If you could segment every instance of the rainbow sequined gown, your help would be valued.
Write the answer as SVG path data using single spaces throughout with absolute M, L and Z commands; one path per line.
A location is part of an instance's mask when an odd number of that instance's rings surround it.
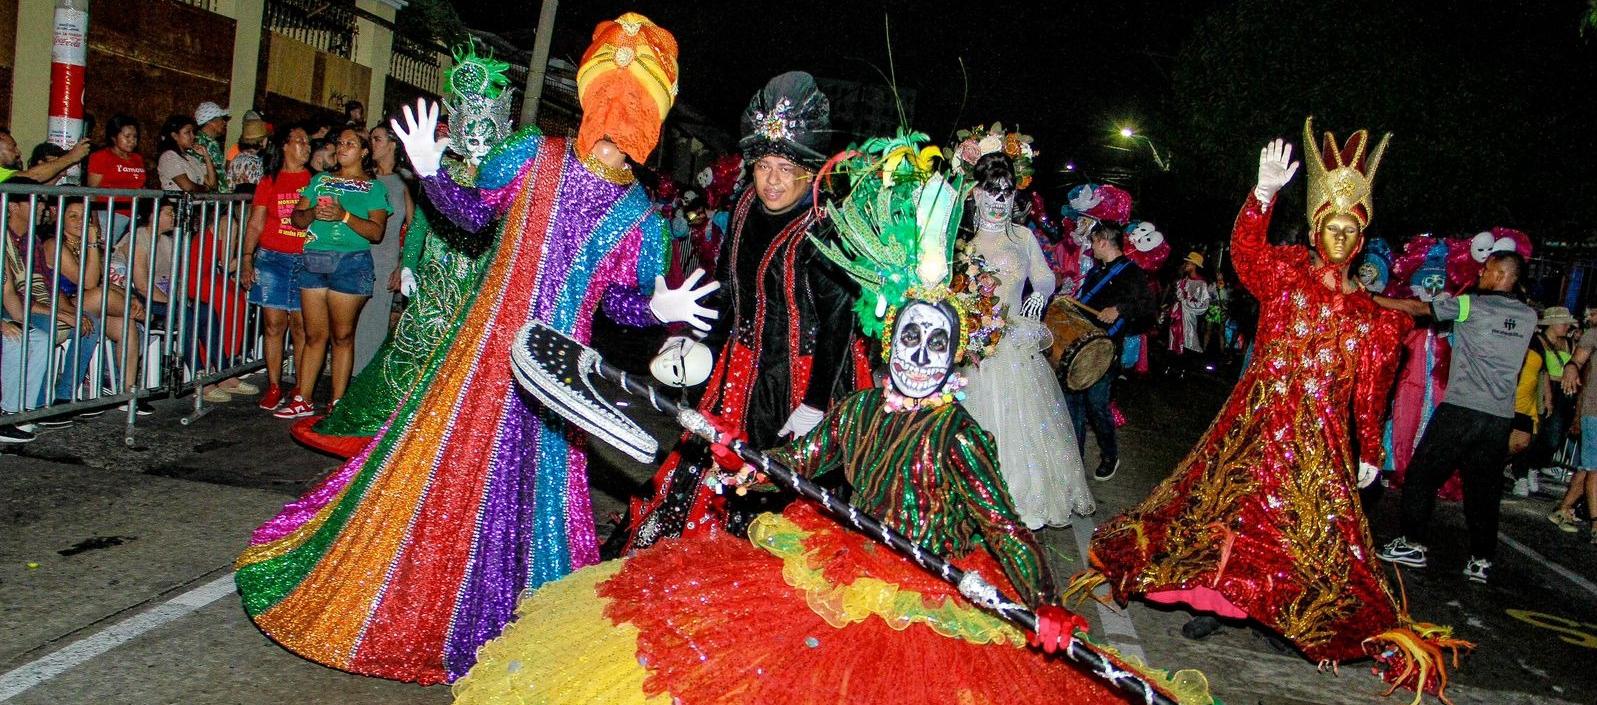
M 1334 292 L 1315 280 L 1304 246 L 1270 246 L 1266 239 L 1269 215 L 1251 195 L 1238 217 L 1233 237 L 1234 264 L 1240 280 L 1260 301 L 1261 312 L 1254 358 L 1212 425 L 1171 476 L 1136 507 L 1097 528 L 1091 546 L 1091 559 L 1121 601 L 1138 594 L 1154 602 L 1182 603 L 1229 618 L 1250 618 L 1289 639 L 1312 660 L 1349 660 L 1364 656 L 1361 641 L 1401 625 L 1399 609 L 1374 548 L 1355 484 L 1359 458 L 1380 466 L 1384 410 L 1394 375 L 1401 336 L 1412 323 L 1406 315 L 1378 308 L 1368 294 Z
M 596 308 L 625 325 L 652 323 L 644 295 L 664 263 L 664 231 L 640 186 L 611 183 L 588 171 L 563 140 L 524 130 L 497 147 L 484 161 L 475 188 L 464 188 L 441 174 L 423 182 L 430 198 L 456 223 L 473 231 L 500 217 L 503 228 L 477 293 L 457 314 L 453 344 L 430 361 L 384 431 L 359 454 L 255 532 L 251 546 L 237 559 L 237 579 L 246 610 L 265 634 L 301 656 L 342 670 L 423 684 L 452 680 L 472 666 L 478 645 L 497 635 L 510 618 L 519 593 L 598 561 L 584 451 L 569 441 L 569 428 L 547 424 L 514 385 L 508 349 L 523 323 L 534 317 L 586 343 Z

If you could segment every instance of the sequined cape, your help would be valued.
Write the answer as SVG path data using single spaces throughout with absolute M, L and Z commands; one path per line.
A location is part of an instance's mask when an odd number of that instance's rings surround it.
M 406 266 L 416 273 L 416 292 L 399 317 L 399 322 L 368 365 L 352 380 L 336 406 L 312 428 L 316 433 L 326 436 L 375 436 L 422 375 L 434 350 L 447 350 L 454 339 L 456 314 L 472 299 L 489 257 L 474 257 L 450 248 L 436 232 L 419 206 L 410 220 L 410 230 L 405 233 Z M 411 249 L 418 250 L 412 262 Z
M 1380 466 L 1385 405 L 1394 375 L 1400 338 L 1412 323 L 1406 315 L 1378 308 L 1368 294 L 1334 292 L 1313 279 L 1305 247 L 1269 245 L 1265 236 L 1270 215 L 1251 195 L 1238 217 L 1233 235 L 1234 263 L 1240 282 L 1259 299 L 1261 308 L 1254 358 L 1213 424 L 1172 474 L 1135 508 L 1096 529 L 1090 557 L 1121 601 L 1138 594 L 1157 602 L 1181 602 L 1226 616 L 1249 617 L 1288 638 L 1311 659 L 1347 660 L 1362 657 L 1360 641 L 1400 624 L 1389 581 L 1376 557 L 1356 488 L 1356 456 Z
M 586 343 L 601 299 L 609 316 L 632 326 L 652 321 L 643 295 L 665 263 L 662 229 L 641 186 L 606 183 L 583 167 L 564 140 L 522 131 L 498 146 L 485 158 L 475 190 L 461 187 L 442 174 L 424 180 L 428 195 L 451 219 L 467 229 L 479 229 L 496 216 L 504 222 L 478 292 L 455 318 L 455 341 L 429 364 L 382 433 L 357 456 L 259 530 L 237 562 L 237 580 L 246 610 L 265 634 L 306 658 L 343 670 L 395 679 L 430 683 L 455 679 L 471 666 L 478 646 L 498 633 L 510 619 L 517 594 L 598 560 L 583 449 L 569 443 L 570 429 L 545 423 L 514 385 L 508 350 L 518 329 L 534 317 Z

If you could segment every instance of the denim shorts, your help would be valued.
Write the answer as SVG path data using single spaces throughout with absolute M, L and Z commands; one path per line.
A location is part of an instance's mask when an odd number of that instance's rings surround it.
M 1585 470 L 1597 470 L 1597 416 L 1581 416 L 1580 446 L 1578 469 Z
M 344 294 L 368 297 L 372 295 L 375 278 L 373 260 L 369 251 L 353 252 L 321 251 L 307 250 L 303 256 L 304 262 L 297 275 L 299 289 L 327 289 Z
M 256 252 L 254 266 L 256 278 L 249 292 L 248 301 L 266 308 L 290 311 L 301 310 L 299 278 L 303 265 L 303 255 L 296 253 L 286 253 L 262 249 Z

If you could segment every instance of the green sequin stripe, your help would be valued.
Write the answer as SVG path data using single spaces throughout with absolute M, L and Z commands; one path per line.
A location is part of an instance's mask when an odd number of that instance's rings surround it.
M 238 568 L 236 582 L 242 594 L 246 612 L 253 617 L 265 612 L 293 591 L 317 564 L 360 504 L 365 492 L 374 480 L 403 433 L 391 432 L 383 435 L 342 499 L 323 525 L 303 544 L 278 557 Z M 389 429 L 396 431 L 410 426 L 426 394 L 410 394 Z M 430 387 L 444 360 L 443 349 L 435 349 L 418 381 L 418 389 L 426 389 Z M 471 291 L 468 302 L 459 309 L 454 327 L 459 329 L 479 292 Z

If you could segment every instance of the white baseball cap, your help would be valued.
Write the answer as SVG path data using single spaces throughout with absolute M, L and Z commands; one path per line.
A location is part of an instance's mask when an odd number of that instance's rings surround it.
M 215 103 L 207 101 L 200 104 L 195 111 L 194 118 L 197 125 L 202 126 L 215 119 L 220 118 L 225 120 L 231 117 L 228 111 Z

